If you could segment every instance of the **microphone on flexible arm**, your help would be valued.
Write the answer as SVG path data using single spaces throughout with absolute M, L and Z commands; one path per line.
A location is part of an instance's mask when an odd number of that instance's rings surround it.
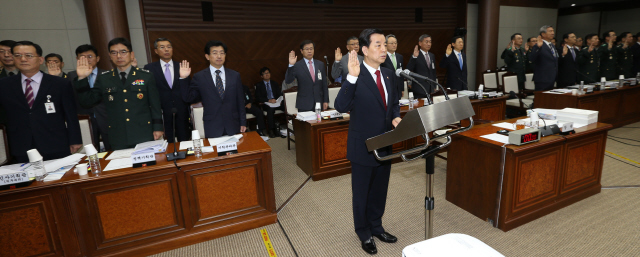
M 329 78 L 327 77 L 329 77 L 328 74 L 330 74 L 329 71 L 329 62 L 327 56 L 324 56 L 326 67 L 327 79 L 326 77 L 328 86 L 331 82 Z
M 444 95 L 446 100 L 450 100 L 447 93 L 446 94 L 446 90 L 442 85 L 435 81 L 425 76 L 412 72 L 408 69 L 403 70 L 405 71 L 401 71 L 407 75 L 414 77 L 415 77 L 429 81 L 431 83 L 435 84 L 440 87 L 443 92 L 443 96 Z
M 420 84 L 417 80 L 407 74 L 401 69 L 397 69 L 395 73 L 396 75 L 396 76 L 405 78 L 414 82 L 422 88 L 426 94 L 429 105 L 432 105 L 433 103 L 433 102 L 430 95 L 424 87 L 424 86 Z
M 173 122 L 173 132 L 174 134 L 172 139 L 174 146 L 174 152 L 166 155 L 167 160 L 170 161 L 174 161 L 174 164 L 179 168 L 177 165 L 176 160 L 179 159 L 185 159 L 186 157 L 186 153 L 185 151 L 179 152 L 177 150 L 175 139 L 175 131 L 176 133 L 175 124 L 175 116 L 177 112 L 177 111 L 176 107 L 172 108 Z
M 467 87 L 468 90 L 468 84 L 460 78 L 458 77 L 456 77 L 459 81 L 463 83 L 465 87 Z

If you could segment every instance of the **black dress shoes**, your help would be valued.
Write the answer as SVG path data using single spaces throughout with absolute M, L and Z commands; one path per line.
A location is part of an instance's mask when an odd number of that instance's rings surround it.
M 278 129 L 274 129 L 273 132 L 275 136 L 275 137 L 279 137 L 278 136 L 282 138 L 286 138 L 286 136 L 282 135 Z
M 397 238 L 394 236 L 386 232 L 382 232 L 384 233 L 377 235 L 373 235 L 382 241 L 388 243 L 393 243 L 397 242 Z
M 260 136 L 265 136 L 264 132 L 262 130 L 258 129 L 257 132 Z
M 376 246 L 373 238 L 371 238 L 369 239 L 361 242 L 362 244 L 362 249 L 367 253 L 371 255 L 373 255 L 377 253 L 377 248 Z
M 269 138 L 274 138 L 277 136 L 273 133 L 274 132 L 270 130 L 270 131 L 268 132 Z

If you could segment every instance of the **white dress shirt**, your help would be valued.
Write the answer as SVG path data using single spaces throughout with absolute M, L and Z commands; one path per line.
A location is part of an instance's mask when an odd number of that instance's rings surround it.
M 43 73 L 39 71 L 39 72 L 34 75 L 30 78 L 21 73 L 21 79 L 23 92 L 26 96 L 26 88 L 27 84 L 26 79 L 30 79 L 34 81 L 31 81 L 30 85 L 33 91 L 34 99 L 36 98 L 42 81 L 43 75 Z
M 388 93 L 386 87 L 384 78 L 382 77 L 383 75 L 379 67 L 375 69 L 370 66 L 365 62 L 363 62 L 364 66 L 368 70 L 374 81 L 374 82 L 377 81 L 377 77 L 375 73 L 376 71 L 380 71 L 381 81 L 384 92 L 387 105 L 388 106 L 390 105 L 388 99 Z M 357 81 L 358 77 L 353 76 L 351 75 L 347 75 L 347 79 L 351 84 L 355 84 Z M 363 75 L 361 70 L 360 76 L 361 75 Z
M 171 82 L 173 82 L 175 77 L 174 76 L 174 69 L 172 60 L 171 60 L 167 63 L 168 62 L 164 62 L 162 59 L 160 60 L 161 68 L 163 73 L 163 77 L 166 69 L 166 64 L 169 64 L 169 66 L 171 77 Z M 215 80 L 215 75 L 214 78 Z
M 216 79 L 216 71 L 218 70 L 222 71 L 219 73 L 223 83 L 223 87 L 226 91 L 226 78 L 224 68 L 222 65 L 220 69 L 218 69 L 210 65 L 210 70 L 213 80 L 214 85 L 215 87 Z

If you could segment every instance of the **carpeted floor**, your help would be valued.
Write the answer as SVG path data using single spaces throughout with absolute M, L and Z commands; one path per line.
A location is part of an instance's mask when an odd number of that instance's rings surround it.
M 602 179 L 603 191 L 598 194 L 505 233 L 445 200 L 446 161 L 436 158 L 434 236 L 450 233 L 462 233 L 476 237 L 506 256 L 640 256 L 640 200 L 640 163 L 640 122 L 610 131 L 608 140 Z M 310 180 L 281 211 L 278 216 L 284 232 L 278 224 L 266 226 L 277 256 L 344 256 L 369 256 L 360 249 L 359 241 L 353 231 L 350 176 L 346 175 L 316 182 Z M 377 243 L 379 252 L 376 256 L 401 256 L 402 249 L 408 245 L 424 240 L 424 203 L 425 187 L 424 161 L 393 164 L 386 210 L 383 222 L 386 230 L 400 238 L 396 244 Z M 162 253 L 154 256 L 269 256 L 260 235 L 260 228 Z M 286 139 L 277 138 L 267 141 L 273 150 L 273 166 L 276 201 L 280 207 L 308 177 L 295 164 L 295 149 L 286 150 Z M 293 247 L 287 241 L 287 235 Z M 620 188 L 620 186 L 637 186 Z

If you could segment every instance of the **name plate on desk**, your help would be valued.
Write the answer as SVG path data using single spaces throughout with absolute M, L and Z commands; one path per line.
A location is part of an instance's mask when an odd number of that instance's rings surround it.
M 218 151 L 218 156 L 234 154 L 232 153 L 238 153 L 237 148 L 237 143 L 235 142 L 231 142 L 229 143 L 224 143 L 216 145 L 217 153 Z
M 20 183 L 25 182 L 29 182 L 29 175 L 27 171 L 16 171 L 15 173 L 7 174 L 8 173 L 2 174 L 0 176 L 0 186 L 4 185 L 8 185 Z
M 131 155 L 132 165 L 133 168 L 150 166 L 156 164 L 155 154 L 152 152 L 144 152 L 146 153 L 133 154 Z

